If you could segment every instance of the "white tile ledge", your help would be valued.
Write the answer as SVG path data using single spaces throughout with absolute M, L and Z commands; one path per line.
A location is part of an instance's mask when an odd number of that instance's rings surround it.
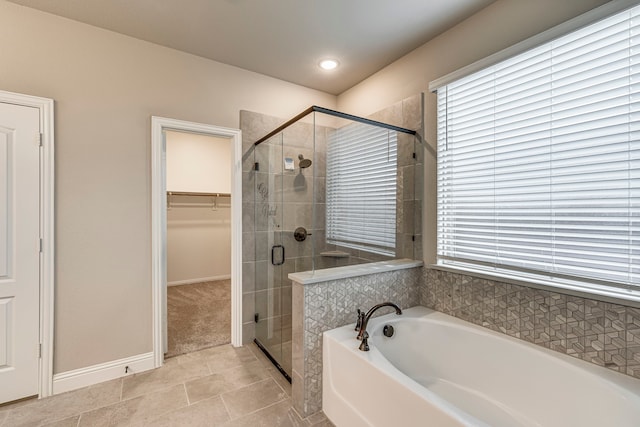
M 423 266 L 423 262 L 418 260 L 404 259 L 396 259 L 396 260 L 354 265 L 324 269 L 313 271 L 290 273 L 288 276 L 289 279 L 303 285 L 311 284 L 333 280 L 369 275 L 398 270 L 414 268 Z

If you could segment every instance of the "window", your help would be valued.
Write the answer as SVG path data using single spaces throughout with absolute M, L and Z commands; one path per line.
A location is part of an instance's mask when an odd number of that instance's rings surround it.
M 438 263 L 527 279 L 541 279 L 553 285 L 595 290 L 619 288 L 640 289 L 640 7 L 634 7 L 438 88 Z
M 396 208 L 397 132 L 365 124 L 353 123 L 338 129 L 329 136 L 327 152 L 327 242 L 346 247 L 389 256 L 395 256 L 396 236 Z

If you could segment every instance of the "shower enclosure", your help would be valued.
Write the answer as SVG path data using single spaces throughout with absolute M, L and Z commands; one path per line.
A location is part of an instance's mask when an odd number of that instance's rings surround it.
M 254 185 L 255 233 L 255 341 L 290 382 L 291 368 L 291 317 L 292 309 L 290 273 L 305 271 L 313 274 L 322 269 L 402 258 L 421 259 L 420 243 L 422 149 L 416 130 L 362 118 L 314 106 L 257 140 L 253 146 L 253 165 L 251 176 Z

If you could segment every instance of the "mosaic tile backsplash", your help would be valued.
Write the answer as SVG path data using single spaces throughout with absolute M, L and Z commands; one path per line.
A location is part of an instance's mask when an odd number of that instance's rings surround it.
M 420 304 L 473 323 L 607 368 L 640 379 L 640 309 L 632 307 L 501 282 L 477 278 L 466 275 L 424 268 L 424 283 L 420 290 Z
M 419 286 L 422 281 L 422 267 L 413 268 L 304 285 L 293 282 L 293 373 L 292 390 L 294 406 L 299 413 L 307 416 L 322 409 L 322 332 L 355 322 L 357 317 L 356 310 L 360 308 L 366 311 L 374 305 L 386 301 L 394 302 L 403 308 L 419 305 Z M 375 313 L 374 317 L 394 312 L 391 308 L 382 308 Z

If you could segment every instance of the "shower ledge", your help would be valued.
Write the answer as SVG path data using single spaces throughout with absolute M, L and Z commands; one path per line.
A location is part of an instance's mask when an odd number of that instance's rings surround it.
M 331 268 L 312 271 L 289 273 L 288 278 L 291 280 L 304 285 L 334 280 L 386 272 L 423 266 L 423 262 L 418 260 L 404 259 L 398 259 L 394 260 Z
M 341 251 L 336 250 L 334 251 L 325 251 L 320 253 L 320 255 L 324 257 L 341 258 L 347 258 L 350 256 L 349 253 Z

